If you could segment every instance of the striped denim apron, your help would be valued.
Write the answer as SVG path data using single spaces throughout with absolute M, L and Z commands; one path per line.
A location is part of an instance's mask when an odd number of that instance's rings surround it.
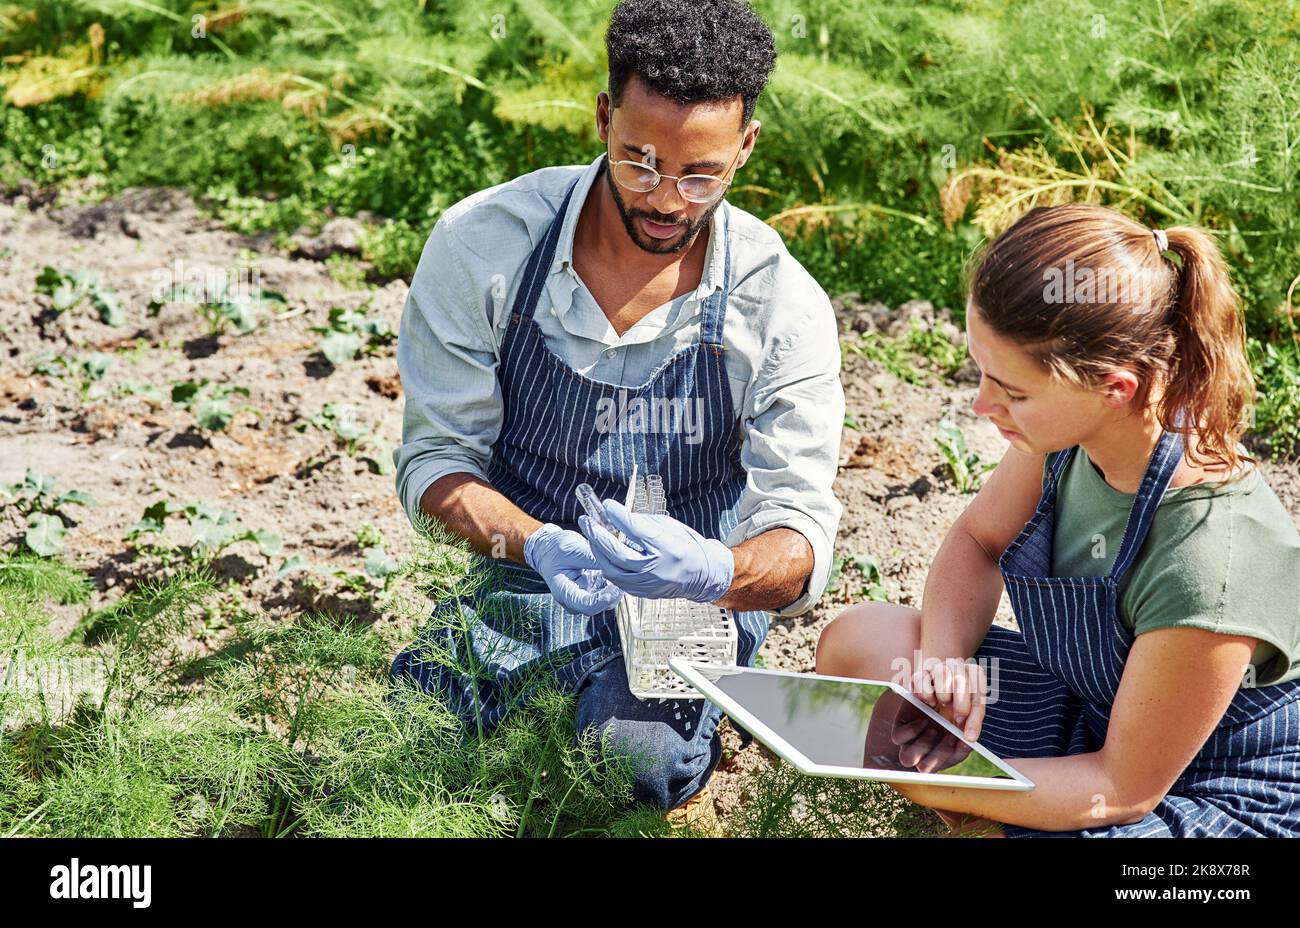
M 571 185 L 553 221 L 529 257 L 501 349 L 498 376 L 503 398 L 503 423 L 488 470 L 489 482 L 523 511 L 542 521 L 576 529 L 581 507 L 573 492 L 579 483 L 588 482 L 602 498 L 624 498 L 633 469 L 662 476 L 669 514 L 707 537 L 722 539 L 738 524 L 738 505 L 747 480 L 740 459 L 742 433 L 733 405 L 724 362 L 723 330 L 732 275 L 730 240 L 725 241 L 724 283 L 703 301 L 700 340 L 675 352 L 640 386 L 625 387 L 590 379 L 571 369 L 547 347 L 534 315 L 576 182 Z M 459 716 L 491 730 L 548 678 L 564 692 L 576 692 L 591 672 L 622 655 L 614 608 L 589 617 L 566 610 L 556 603 L 542 577 L 527 565 L 475 555 L 468 574 L 474 589 L 439 602 L 422 637 L 395 658 L 392 677 L 409 676 L 426 690 L 441 692 Z M 768 631 L 766 611 L 737 612 L 739 664 L 750 665 Z M 697 417 L 690 435 L 682 426 L 687 408 Z
M 1034 515 L 998 562 L 1021 632 L 993 625 L 974 657 L 997 660 L 989 675 L 998 699 L 988 705 L 980 741 L 1001 757 L 1056 757 L 1100 750 L 1106 737 L 1110 713 L 1134 636 L 1121 622 L 1117 609 L 1119 586 L 1143 546 L 1160 501 L 1182 457 L 1183 441 L 1180 434 L 1165 431 L 1154 450 L 1128 518 L 1121 546 L 1110 574 L 1104 577 L 1053 577 L 1052 544 L 1057 483 L 1075 448 L 1056 454 Z M 1007 837 L 1300 836 L 1300 680 L 1255 688 L 1240 688 L 1216 728 L 1155 809 L 1136 823 L 1069 831 L 1046 831 L 1004 824 Z

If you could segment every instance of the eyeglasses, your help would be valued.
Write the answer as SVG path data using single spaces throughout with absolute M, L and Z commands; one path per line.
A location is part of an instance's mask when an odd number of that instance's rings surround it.
M 709 203 L 720 197 L 732 182 L 718 176 L 706 174 L 691 174 L 680 176 L 662 174 L 645 162 L 632 160 L 614 160 L 607 150 L 607 155 L 614 180 L 624 187 L 635 192 L 644 193 L 655 189 L 663 178 L 675 180 L 679 194 L 684 200 L 696 203 Z M 733 158 L 732 166 L 743 149 L 743 140 L 741 148 Z

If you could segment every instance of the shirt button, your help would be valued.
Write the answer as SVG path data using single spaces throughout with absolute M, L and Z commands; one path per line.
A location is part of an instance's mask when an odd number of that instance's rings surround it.
M 606 357 L 610 358 L 614 358 L 616 355 L 616 349 L 610 347 L 605 353 Z
M 552 316 L 556 316 L 558 315 L 557 310 L 553 305 L 551 308 L 550 306 L 550 315 Z

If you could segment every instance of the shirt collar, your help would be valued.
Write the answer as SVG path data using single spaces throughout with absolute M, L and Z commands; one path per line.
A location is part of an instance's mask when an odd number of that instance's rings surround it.
M 587 196 L 591 192 L 606 153 L 601 152 L 584 171 L 577 184 L 562 226 L 554 260 L 550 269 L 550 274 L 565 273 L 572 263 L 576 225 Z M 705 266 L 698 286 L 686 303 L 690 304 L 701 300 L 723 286 L 725 250 L 722 246 L 729 224 L 730 203 L 725 201 L 713 212 L 712 227 L 706 253 Z M 557 308 L 562 313 L 570 301 L 565 300 Z

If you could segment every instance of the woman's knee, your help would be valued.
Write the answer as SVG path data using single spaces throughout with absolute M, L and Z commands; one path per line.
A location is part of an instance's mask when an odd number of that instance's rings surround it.
M 914 608 L 885 602 L 862 602 L 846 608 L 821 631 L 816 650 L 816 672 L 834 676 L 864 676 L 881 677 L 897 657 L 909 657 L 919 644 L 919 611 Z

